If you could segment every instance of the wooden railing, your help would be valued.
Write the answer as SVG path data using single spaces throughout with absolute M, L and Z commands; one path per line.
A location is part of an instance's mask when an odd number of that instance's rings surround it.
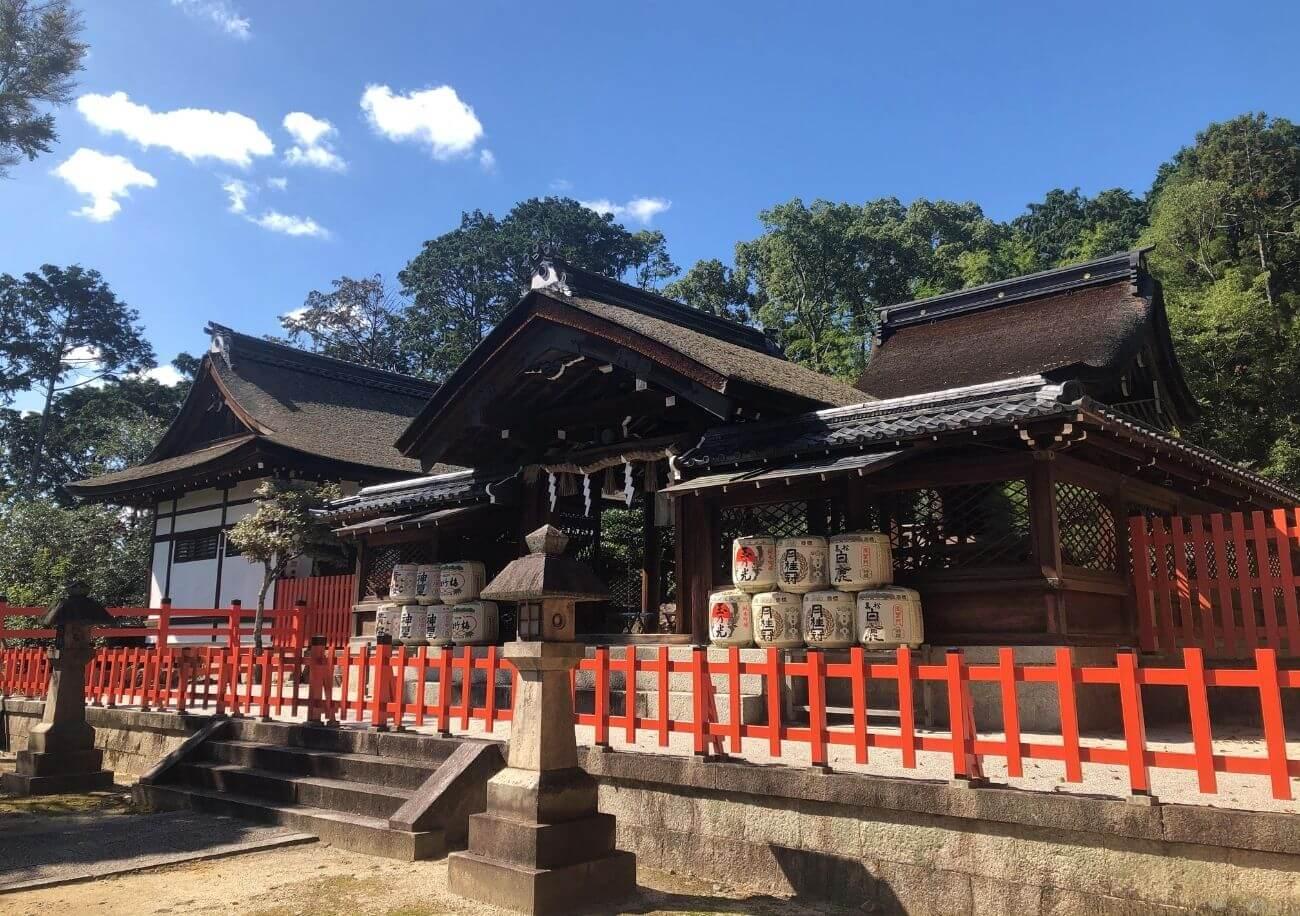
M 1273 510 L 1183 517 L 1130 518 L 1134 593 L 1141 647 L 1147 651 L 1171 652 L 1186 646 L 1201 648 L 1208 656 L 1249 658 L 1261 647 L 1271 648 L 1283 657 L 1300 658 L 1300 605 L 1295 571 L 1300 567 L 1300 507 Z
M 996 664 L 969 664 L 958 650 L 948 653 L 941 663 L 922 663 L 905 647 L 886 660 L 872 660 L 859 647 L 833 656 L 811 649 L 802 658 L 774 648 L 749 661 L 736 648 L 711 658 L 707 650 L 694 647 L 685 658 L 672 658 L 667 646 L 642 658 L 634 647 L 598 648 L 580 666 L 594 684 L 594 711 L 574 716 L 597 746 L 641 741 L 683 752 L 788 762 L 867 764 L 879 750 L 896 752 L 904 770 L 917 770 L 919 753 L 944 755 L 953 777 L 977 777 L 988 759 L 1002 760 L 1008 778 L 1021 777 L 1029 760 L 1059 762 L 1065 783 L 1081 784 L 1085 763 L 1121 769 L 1132 794 L 1150 793 L 1152 771 L 1193 772 L 1199 793 L 1218 795 L 1220 773 L 1267 778 L 1274 799 L 1292 799 L 1291 778 L 1300 777 L 1300 760 L 1288 757 L 1281 691 L 1300 688 L 1300 671 L 1280 670 L 1274 649 L 1256 649 L 1253 665 L 1212 670 L 1198 647 L 1183 649 L 1181 666 L 1143 666 L 1135 652 L 1120 652 L 1112 665 L 1077 666 L 1069 649 L 1061 648 L 1050 664 L 1017 664 L 1012 648 L 1000 648 Z M 305 648 L 276 648 L 257 653 L 243 646 L 101 648 L 87 669 L 87 699 L 94 704 L 237 715 L 283 716 L 325 724 L 351 722 L 379 729 L 424 725 L 445 733 L 475 727 L 489 733 L 510 720 L 517 677 L 496 649 L 327 646 L 318 642 Z M 1215 748 L 1208 690 L 1248 691 L 1258 699 L 1262 725 L 1261 754 L 1227 753 Z M 994 685 L 1002 701 L 998 730 L 982 735 L 969 714 L 953 715 L 948 730 L 917 729 L 912 699 L 926 682 L 941 684 L 949 710 L 969 711 L 972 684 Z M 1185 694 L 1190 751 L 1153 745 L 1146 736 L 1143 688 L 1175 688 Z M 42 694 L 49 673 L 42 649 L 0 649 L 0 694 L 34 697 Z M 1059 735 L 1026 735 L 1021 730 L 1017 690 L 1019 684 L 1054 685 L 1059 709 Z M 1114 689 L 1091 693 L 1088 704 L 1113 703 L 1120 734 L 1102 742 L 1080 737 L 1077 692 L 1099 684 Z M 642 716 L 626 694 L 623 713 L 612 713 L 613 674 L 634 686 L 640 674 L 652 685 L 656 713 Z M 766 702 L 760 722 L 748 723 L 741 719 L 742 678 L 759 678 Z M 788 721 L 781 701 L 788 679 L 803 679 L 808 699 L 807 720 Z M 847 689 L 852 701 L 847 723 L 828 722 L 827 696 L 834 682 Z M 669 707 L 669 686 L 672 677 L 687 684 L 689 715 L 679 719 Z M 896 726 L 877 725 L 881 695 L 897 696 Z M 722 715 L 714 688 L 725 685 Z M 1160 711 L 1180 708 L 1165 695 Z M 687 747 L 675 745 L 674 736 L 685 736 Z
M 308 629 L 312 635 L 326 635 L 332 643 L 345 642 L 351 634 L 351 611 L 354 598 L 355 578 L 353 574 L 334 575 L 281 580 L 276 583 L 275 604 L 276 609 L 290 609 L 302 601 L 312 610 Z

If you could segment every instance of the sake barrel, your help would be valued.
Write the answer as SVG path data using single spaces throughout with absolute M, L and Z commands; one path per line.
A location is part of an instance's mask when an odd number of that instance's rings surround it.
M 780 539 L 777 543 L 777 563 L 778 587 L 783 591 L 799 594 L 827 588 L 829 584 L 828 565 L 828 547 L 826 538 L 818 536 L 803 536 Z
M 484 645 L 497 643 L 498 630 L 498 605 L 491 601 L 468 601 L 451 606 L 451 636 L 456 645 Z
M 417 576 L 418 566 L 414 564 L 398 564 L 393 567 L 390 578 L 389 597 L 395 602 L 401 604 L 409 602 L 414 603 L 417 597 Z
M 861 531 L 840 534 L 829 539 L 829 559 L 830 585 L 834 588 L 849 592 L 878 588 L 892 583 L 892 554 L 888 536 L 879 532 Z
M 919 593 L 914 590 L 900 587 L 886 587 L 879 589 L 864 590 L 857 595 L 857 619 L 861 643 L 868 648 L 884 649 L 895 648 L 901 645 L 918 646 L 924 641 L 923 619 Z
M 422 564 L 417 567 L 416 584 L 416 598 L 419 604 L 426 605 L 432 605 L 439 600 L 440 581 L 439 566 L 431 564 Z
M 774 538 L 761 536 L 747 536 L 734 539 L 732 547 L 732 582 L 738 589 L 751 594 L 773 589 L 777 587 L 775 560 L 776 554 L 776 542 Z
M 441 564 L 439 568 L 439 598 L 444 604 L 453 605 L 475 601 L 486 583 L 484 563 L 476 561 L 462 561 Z
M 751 600 L 753 642 L 759 647 L 796 648 L 802 647 L 803 643 L 800 627 L 800 619 L 802 615 L 802 601 L 798 595 L 780 591 L 771 591 L 755 594 Z
M 395 641 L 408 645 L 422 645 L 426 642 L 427 626 L 427 614 L 425 606 L 417 604 L 409 604 L 402 607 Z
M 726 647 L 732 646 L 745 647 L 753 646 L 752 623 L 752 605 L 750 595 L 738 589 L 727 589 L 711 593 L 709 599 L 709 634 L 712 645 Z
M 375 626 L 375 636 L 385 635 L 395 636 L 400 623 L 400 607 L 395 604 L 381 604 L 376 607 Z
M 855 645 L 857 640 L 855 599 L 852 594 L 837 590 L 820 590 L 804 594 L 802 601 L 802 632 L 805 644 L 810 648 L 846 648 Z
M 426 613 L 426 638 L 429 644 L 435 646 L 446 646 L 452 644 L 452 606 L 441 604 L 423 606 Z

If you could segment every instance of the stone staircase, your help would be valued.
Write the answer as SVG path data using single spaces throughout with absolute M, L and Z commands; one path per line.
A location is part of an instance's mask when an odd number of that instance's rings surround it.
M 236 720 L 216 720 L 143 778 L 137 791 L 150 807 L 164 809 L 187 808 L 287 826 L 349 850 L 408 861 L 440 857 L 466 839 L 468 815 L 484 808 L 487 779 L 503 764 L 496 744 L 409 734 Z

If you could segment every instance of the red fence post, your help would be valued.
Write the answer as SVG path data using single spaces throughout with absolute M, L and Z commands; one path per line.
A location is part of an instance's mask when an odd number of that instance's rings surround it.
M 1288 765 L 1285 722 L 1283 716 L 1276 652 L 1271 649 L 1257 649 L 1255 655 L 1259 686 L 1264 736 L 1269 766 L 1269 776 L 1274 799 L 1292 800 L 1292 795 Z
M 913 693 L 914 687 L 912 671 L 911 649 L 907 646 L 900 646 L 896 651 L 900 729 L 900 747 L 903 767 L 914 770 L 916 766 L 915 715 Z
M 240 633 L 241 627 L 242 603 L 241 599 L 233 599 L 230 604 L 230 608 L 228 612 L 228 647 L 233 650 L 238 650 L 241 645 L 241 637 Z
M 609 655 L 608 647 L 596 646 L 594 653 L 595 668 L 594 677 L 595 694 L 594 701 L 594 746 L 608 748 L 608 720 L 610 701 Z M 627 696 L 628 702 L 634 698 L 630 692 Z
M 868 689 L 869 673 L 862 646 L 855 646 L 850 651 L 850 662 L 854 739 L 855 763 L 864 764 L 869 763 Z
M 371 727 L 378 731 L 388 731 L 386 695 L 388 678 L 391 673 L 389 658 L 391 650 L 391 635 L 381 634 L 376 637 L 373 664 L 371 717 Z M 466 690 L 468 690 L 468 682 L 469 676 L 466 672 Z
M 1067 782 L 1082 782 L 1082 774 L 1074 667 L 1072 650 L 1066 646 L 1056 649 L 1056 677 L 1058 692 L 1058 701 L 1064 752 L 1065 776 Z
M 1184 653 L 1184 665 L 1188 695 L 1190 720 L 1199 790 L 1207 795 L 1217 793 L 1217 781 L 1213 757 L 1212 738 L 1203 654 L 1199 648 L 1185 648 Z M 1267 562 L 1266 556 L 1262 562 Z
M 821 649 L 808 649 L 806 658 L 809 711 L 809 733 L 812 766 L 828 771 L 827 754 L 825 659 Z
M 769 751 L 772 757 L 779 759 L 782 752 L 782 703 L 784 694 L 783 683 L 783 657 L 780 650 L 769 647 L 767 655 L 766 689 L 768 704 L 768 725 Z
M 1146 737 L 1140 688 L 1137 675 L 1138 659 L 1135 651 L 1117 653 L 1116 660 L 1123 726 L 1131 795 L 1146 795 L 1150 793 L 1150 783 L 1146 757 Z
M 1013 649 L 1008 647 L 999 648 L 999 677 L 1005 738 L 1008 776 L 1019 777 L 1023 775 L 1020 725 L 1018 710 L 1018 701 L 1016 669 Z

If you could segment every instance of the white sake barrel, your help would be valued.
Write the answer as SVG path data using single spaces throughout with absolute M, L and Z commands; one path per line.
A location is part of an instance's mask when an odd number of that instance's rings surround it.
M 776 542 L 774 538 L 761 536 L 747 536 L 734 539 L 732 546 L 732 581 L 737 588 L 747 593 L 752 594 L 776 588 L 777 582 L 775 561 L 776 555 Z
M 486 583 L 484 563 L 476 561 L 442 563 L 439 568 L 439 598 L 444 604 L 453 605 L 474 601 L 478 598 L 480 592 Z
M 426 613 L 426 638 L 429 644 L 435 646 L 446 646 L 452 644 L 452 606 L 441 604 L 423 606 Z
M 431 564 L 422 564 L 417 567 L 416 586 L 416 598 L 419 604 L 426 605 L 431 605 L 439 601 L 440 581 L 439 566 Z
M 427 614 L 425 606 L 417 604 L 409 604 L 401 607 L 398 629 L 394 641 L 409 645 L 422 645 L 426 642 L 427 624 Z
M 376 607 L 375 626 L 375 636 L 387 635 L 395 637 L 400 621 L 400 607 L 395 604 L 381 604 Z
M 709 599 L 709 634 L 712 645 L 726 647 L 732 646 L 748 647 L 753 645 L 752 622 L 752 607 L 750 595 L 738 589 L 728 589 L 711 593 Z
M 802 632 L 805 644 L 810 648 L 847 648 L 856 644 L 857 638 L 855 597 L 851 593 L 837 590 L 820 590 L 803 594 L 802 605 Z
M 800 627 L 802 612 L 802 602 L 800 596 L 784 592 L 772 591 L 755 594 L 751 600 L 754 642 L 758 647 L 801 648 L 803 643 Z
M 457 604 L 451 607 L 451 636 L 456 645 L 484 645 L 496 643 L 498 634 L 498 605 L 491 601 L 470 601 Z
M 829 556 L 830 586 L 848 592 L 877 588 L 892 583 L 892 554 L 888 536 L 879 532 L 863 531 L 842 533 L 829 539 Z
M 417 574 L 418 566 L 414 564 L 398 564 L 393 567 L 390 579 L 389 598 L 400 605 L 409 602 L 414 603 L 417 597 Z
M 777 569 L 779 588 L 784 591 L 800 594 L 827 588 L 829 584 L 828 557 L 828 547 L 826 538 L 818 536 L 803 536 L 780 539 L 777 543 Z
M 915 648 L 924 642 L 923 618 L 919 593 L 914 590 L 900 587 L 888 587 L 879 589 L 865 590 L 857 595 L 857 619 L 861 643 L 867 648 L 886 649 L 907 645 Z

